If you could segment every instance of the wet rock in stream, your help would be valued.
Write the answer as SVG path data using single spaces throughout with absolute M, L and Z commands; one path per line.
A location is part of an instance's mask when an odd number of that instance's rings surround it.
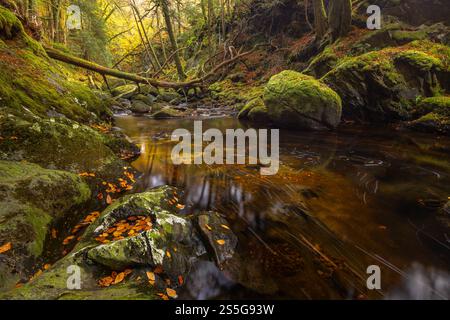
M 83 298 L 96 299 L 119 298 L 137 299 L 141 298 L 156 299 L 156 293 L 169 286 L 176 287 L 181 286 L 195 263 L 201 259 L 207 259 L 205 245 L 195 225 L 197 220 L 191 216 L 180 216 L 180 206 L 172 201 L 182 196 L 177 189 L 167 186 L 163 186 L 143 193 L 129 195 L 117 200 L 105 210 L 95 222 L 90 225 L 73 251 L 36 279 L 13 291 L 0 296 L 7 299 L 36 299 Z M 106 274 L 110 274 L 111 270 L 120 272 L 126 268 L 132 269 L 131 275 L 125 281 L 100 290 L 105 293 L 100 294 L 98 281 Z M 73 264 L 81 269 L 82 289 L 74 291 L 67 289 L 67 268 Z M 218 256 L 231 257 L 237 240 L 230 230 L 225 228 L 225 232 L 213 235 L 211 239 L 227 238 L 231 244 Z M 132 236 L 125 234 L 123 226 L 131 221 L 135 221 L 136 217 L 141 217 L 141 221 L 148 221 L 148 227 Z M 219 230 L 224 229 L 221 225 L 227 226 L 227 222 L 216 213 L 209 213 L 200 216 L 200 221 L 206 221 Z M 161 268 L 152 284 L 148 283 L 146 272 L 157 268 Z M 103 235 L 114 232 L 118 239 L 108 240 Z M 111 297 L 106 292 L 113 292 Z
M 228 226 L 227 221 L 216 212 L 206 212 L 198 215 L 198 225 L 202 235 L 207 241 L 209 247 L 214 253 L 216 261 L 219 266 L 223 264 L 227 260 L 233 257 L 238 242 L 237 238 Z

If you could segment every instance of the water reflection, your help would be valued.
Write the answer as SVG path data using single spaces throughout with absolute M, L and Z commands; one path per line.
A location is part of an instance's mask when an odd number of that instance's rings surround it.
M 224 214 L 239 239 L 238 249 L 234 259 L 220 272 L 211 262 L 202 261 L 191 274 L 183 296 L 187 298 L 296 298 L 300 299 L 385 298 L 397 298 L 410 286 L 415 286 L 413 281 L 417 276 L 407 277 L 409 268 L 414 262 L 424 266 L 420 272 L 427 277 L 434 273 L 439 274 L 439 283 L 448 286 L 449 280 L 441 270 L 448 270 L 450 265 L 449 247 L 445 245 L 448 229 L 436 221 L 438 207 L 449 196 L 450 170 L 449 153 L 450 143 L 448 139 L 435 140 L 430 137 L 372 130 L 347 130 L 337 133 L 301 133 L 281 131 L 280 144 L 281 168 L 276 176 L 261 176 L 257 166 L 233 165 L 173 165 L 170 157 L 173 144 L 168 140 L 174 129 L 183 128 L 193 130 L 193 120 L 164 120 L 156 121 L 146 118 L 122 117 L 116 122 L 134 142 L 140 144 L 142 156 L 132 165 L 143 173 L 136 189 L 140 191 L 166 184 L 177 186 L 185 190 L 186 214 L 204 210 L 216 210 Z M 371 292 L 366 289 L 366 267 L 373 264 L 381 265 L 383 292 Z M 203 121 L 204 130 L 212 129 L 246 128 L 236 120 L 227 118 Z M 438 289 L 436 285 L 431 285 L 434 296 L 449 296 L 448 290 Z

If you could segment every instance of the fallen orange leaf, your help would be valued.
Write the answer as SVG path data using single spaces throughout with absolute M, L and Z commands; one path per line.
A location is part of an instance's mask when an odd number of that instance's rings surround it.
M 174 290 L 170 288 L 166 288 L 166 292 L 168 296 L 175 299 L 176 297 L 177 299 L 177 292 Z
M 215 241 L 220 245 L 224 245 L 225 244 L 225 240 L 220 239 Z
M 0 247 L 0 254 L 8 251 L 12 248 L 12 246 L 11 242 L 9 242 L 1 246 Z
M 123 281 L 125 277 L 125 273 L 123 272 L 122 272 L 118 274 L 117 275 L 113 283 L 113 284 L 117 284 Z
M 155 281 L 156 277 L 155 279 L 155 273 L 153 272 L 148 271 L 147 273 L 146 271 L 146 273 L 148 280 L 153 281 Z

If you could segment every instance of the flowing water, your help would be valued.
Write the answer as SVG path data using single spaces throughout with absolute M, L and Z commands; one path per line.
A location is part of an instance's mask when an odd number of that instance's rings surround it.
M 449 218 L 440 209 L 450 195 L 450 139 L 388 130 L 366 129 L 342 129 L 338 132 L 302 132 L 280 131 L 280 170 L 276 176 L 261 176 L 258 166 L 232 165 L 172 165 L 171 152 L 175 143 L 169 140 L 173 129 L 184 128 L 193 131 L 193 119 L 173 120 L 154 120 L 144 117 L 117 117 L 117 124 L 141 149 L 142 155 L 132 165 L 143 174 L 138 182 L 136 192 L 167 184 L 185 189 L 185 214 L 189 215 L 204 210 L 215 210 L 224 215 L 239 240 L 235 257 L 220 270 L 212 262 L 205 260 L 195 265 L 181 294 L 181 298 L 200 299 L 224 298 L 317 299 L 369 298 L 377 299 L 414 298 L 450 298 L 450 247 Z M 247 127 L 235 118 L 203 119 L 203 129 L 216 128 L 221 130 Z M 381 268 L 381 290 L 367 290 L 367 267 L 374 264 Z

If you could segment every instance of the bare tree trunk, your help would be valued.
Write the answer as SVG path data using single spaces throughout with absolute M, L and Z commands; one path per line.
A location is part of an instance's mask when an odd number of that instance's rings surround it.
M 179 55 L 177 42 L 173 31 L 170 14 L 168 0 L 160 0 L 160 3 L 162 10 L 163 15 L 165 20 L 167 32 L 168 32 L 170 42 L 171 42 L 172 49 L 175 53 L 174 59 L 178 74 L 180 80 L 182 80 L 186 79 L 186 76 L 183 70 L 183 69 Z
M 140 38 L 146 54 L 148 59 L 154 70 L 157 70 L 157 68 L 152 59 L 151 54 L 148 47 L 141 30 L 136 13 L 133 6 L 132 7 L 132 12 L 138 32 Z
M 168 61 L 167 60 L 167 54 L 165 44 L 163 40 L 162 33 L 160 17 L 160 13 L 159 8 L 158 6 L 155 10 L 156 10 L 156 19 L 158 34 L 159 40 L 161 45 L 162 53 L 163 51 L 164 60 Z
M 225 42 L 226 25 L 225 24 L 225 0 L 221 0 L 221 25 L 222 41 Z
M 314 18 L 314 26 L 317 38 L 318 39 L 322 39 L 326 33 L 328 29 L 327 19 L 325 7 L 323 1 L 324 0 L 313 0 Z
M 134 0 L 132 0 L 133 5 L 133 9 L 135 10 L 136 15 L 138 19 L 139 24 L 137 25 L 138 29 L 140 24 L 142 31 L 142 32 L 145 38 L 145 40 L 147 44 L 150 49 L 154 59 L 157 67 L 161 69 L 161 65 L 158 58 L 156 53 L 149 39 L 143 23 L 143 19 L 140 14 L 139 10 Z
M 351 0 L 334 0 L 330 2 L 329 9 L 329 25 L 331 30 L 333 41 L 343 36 L 347 35 L 351 28 L 352 16 L 352 5 Z
M 213 3 L 213 0 L 208 0 L 207 4 L 208 4 L 207 10 L 208 16 L 208 35 L 209 53 L 210 57 L 212 56 L 213 52 L 214 41 L 213 40 L 214 31 L 215 19 L 215 15 Z

